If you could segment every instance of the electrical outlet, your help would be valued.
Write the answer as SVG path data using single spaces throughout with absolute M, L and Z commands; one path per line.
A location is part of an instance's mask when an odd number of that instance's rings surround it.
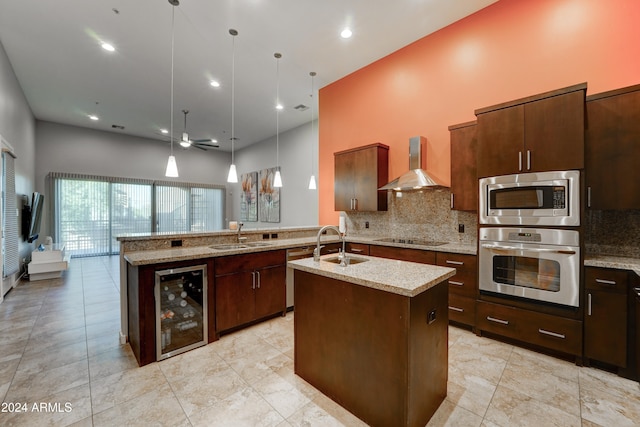
M 369 223 L 367 220 L 365 223 L 365 229 L 369 229 Z
M 465 229 L 464 224 L 458 224 L 458 232 L 460 233 L 464 233 L 465 231 Z

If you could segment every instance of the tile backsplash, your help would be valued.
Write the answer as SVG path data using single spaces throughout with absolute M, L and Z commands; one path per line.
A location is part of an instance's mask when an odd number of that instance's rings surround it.
M 586 210 L 585 217 L 585 233 L 584 240 L 586 253 L 591 254 L 595 254 L 621 256 L 640 258 L 640 210 L 610 211 Z
M 432 190 L 401 192 L 388 192 L 388 212 L 344 212 L 347 228 L 347 235 L 368 236 L 385 236 L 389 237 L 423 239 L 468 244 L 475 244 L 477 240 L 477 213 L 450 210 L 450 190 Z M 463 233 L 458 232 L 460 223 L 465 228 Z M 369 229 L 365 228 L 368 221 Z

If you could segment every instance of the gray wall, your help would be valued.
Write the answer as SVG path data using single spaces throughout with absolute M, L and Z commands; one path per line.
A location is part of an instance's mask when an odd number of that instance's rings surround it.
M 3 47 L 0 42 L 0 134 L 14 149 L 17 157 L 15 161 L 16 175 L 16 195 L 30 195 L 35 189 L 35 120 Z M 27 256 L 34 249 L 34 245 L 21 241 L 19 248 L 21 259 Z M 18 207 L 22 206 L 22 199 L 18 199 Z
M 168 179 L 164 176 L 167 160 L 170 153 L 169 145 L 160 141 L 89 129 L 42 121 L 37 121 L 36 130 L 36 183 L 37 191 L 47 193 L 46 175 L 51 172 L 64 172 L 105 176 L 138 178 L 225 185 L 231 155 L 225 152 L 205 151 L 193 148 L 186 150 L 174 145 L 174 151 L 180 177 Z M 48 235 L 50 228 L 50 217 L 46 208 L 40 236 Z M 231 215 L 231 204 L 227 199 L 227 214 Z
M 280 223 L 269 223 L 260 221 L 256 222 L 245 222 L 245 228 L 254 228 L 300 226 L 314 226 L 318 224 L 318 190 L 309 190 L 308 185 L 313 162 L 313 169 L 317 179 L 318 171 L 318 148 L 317 139 L 313 137 L 310 122 L 283 133 L 279 134 L 279 160 L 283 184 L 280 193 L 281 206 L 280 213 Z M 275 136 L 234 153 L 239 178 L 241 174 L 276 166 L 276 140 Z M 234 207 L 234 220 L 239 218 L 240 210 L 240 183 L 229 187 L 232 193 L 231 200 Z M 317 131 L 317 122 L 313 126 Z

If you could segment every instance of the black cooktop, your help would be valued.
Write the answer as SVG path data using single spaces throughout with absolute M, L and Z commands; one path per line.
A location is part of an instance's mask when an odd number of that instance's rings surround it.
M 434 246 L 438 246 L 443 245 L 448 243 L 446 242 L 442 242 L 427 240 L 418 239 L 398 238 L 394 238 L 388 237 L 390 238 L 385 238 L 377 239 L 374 241 L 406 244 L 413 245 Z

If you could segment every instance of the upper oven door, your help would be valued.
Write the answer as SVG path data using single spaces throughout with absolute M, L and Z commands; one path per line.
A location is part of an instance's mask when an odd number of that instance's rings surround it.
M 480 224 L 576 226 L 580 224 L 579 195 L 579 171 L 562 171 L 558 172 L 531 173 L 485 178 L 480 180 Z

